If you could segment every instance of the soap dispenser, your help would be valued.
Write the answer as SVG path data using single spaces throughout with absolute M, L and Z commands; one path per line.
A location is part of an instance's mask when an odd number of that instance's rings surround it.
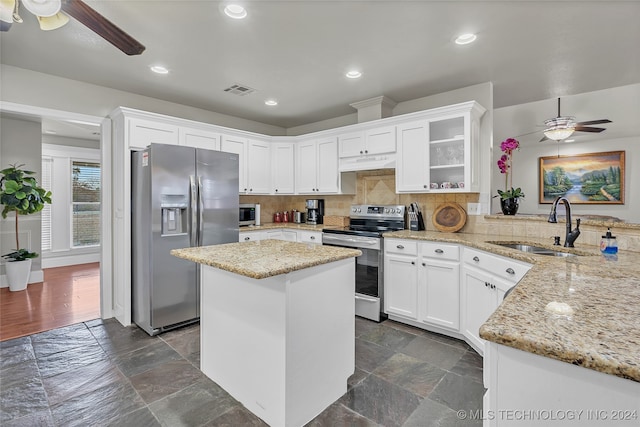
M 603 254 L 616 254 L 618 251 L 616 237 L 611 234 L 610 228 L 608 228 L 606 234 L 602 236 L 602 239 L 600 243 L 600 249 Z

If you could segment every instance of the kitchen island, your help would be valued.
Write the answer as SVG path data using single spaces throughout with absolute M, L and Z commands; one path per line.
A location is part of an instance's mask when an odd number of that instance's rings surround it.
M 355 285 L 355 257 L 361 254 L 360 250 L 275 240 L 258 241 L 173 250 L 171 255 L 201 263 L 201 309 L 200 313 L 201 371 L 271 426 L 303 426 L 347 391 L 347 379 L 355 370 L 355 306 L 353 300 Z

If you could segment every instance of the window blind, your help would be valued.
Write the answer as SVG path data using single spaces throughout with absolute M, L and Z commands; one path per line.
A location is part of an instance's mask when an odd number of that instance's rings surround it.
M 100 244 L 100 178 L 101 172 L 99 163 L 82 161 L 72 161 L 72 247 L 94 246 Z
M 51 251 L 51 204 L 46 204 L 41 212 L 41 251 Z M 50 158 L 46 158 L 42 157 L 42 174 L 40 186 L 50 192 L 52 188 L 52 166 L 53 160 Z

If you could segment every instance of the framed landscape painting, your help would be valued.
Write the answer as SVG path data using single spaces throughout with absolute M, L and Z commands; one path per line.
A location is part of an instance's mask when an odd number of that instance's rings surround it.
M 539 157 L 539 175 L 540 181 L 539 204 L 550 204 L 559 196 L 565 197 L 573 204 L 624 204 L 624 187 L 625 151 L 615 151 L 611 152 L 592 153 L 566 156 Z

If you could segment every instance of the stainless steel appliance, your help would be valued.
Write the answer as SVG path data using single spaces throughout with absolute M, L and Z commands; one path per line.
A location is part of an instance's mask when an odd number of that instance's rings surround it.
M 384 251 L 382 234 L 387 231 L 397 231 L 405 228 L 405 207 L 400 205 L 385 206 L 373 205 L 355 205 L 351 207 L 350 220 L 350 226 L 339 228 L 334 227 L 323 229 L 323 244 L 328 245 L 356 248 L 362 250 L 362 255 L 356 258 L 356 286 L 355 293 L 356 315 L 380 322 L 387 317 L 383 312 L 384 304 L 383 255 Z
M 151 144 L 146 150 L 132 153 L 132 293 L 133 321 L 151 336 L 173 328 L 197 321 L 199 317 L 199 269 L 197 264 L 169 255 L 172 249 L 194 246 L 204 246 L 238 241 L 239 167 L 237 154 L 178 146 Z
M 324 208 L 324 199 L 306 199 L 306 223 L 315 225 L 318 224 L 323 224 Z
M 239 226 L 245 226 L 256 225 L 256 204 L 239 204 Z

